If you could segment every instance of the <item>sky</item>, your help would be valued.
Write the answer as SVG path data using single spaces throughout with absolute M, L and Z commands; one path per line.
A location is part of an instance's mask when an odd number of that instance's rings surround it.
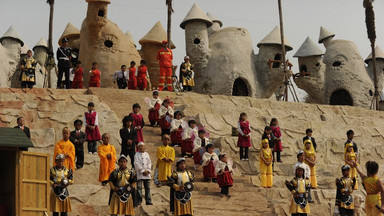
M 292 51 L 288 52 L 287 56 L 294 65 L 293 69 L 294 73 L 298 72 L 297 59 L 292 57 L 308 35 L 313 41 L 318 42 L 320 26 L 324 27 L 336 34 L 335 39 L 342 39 L 354 41 L 359 49 L 364 60 L 370 53 L 370 44 L 367 36 L 365 22 L 365 11 L 362 5 L 362 0 L 282 0 L 285 36 L 293 47 Z M 278 7 L 278 0 L 173 0 L 175 12 L 172 17 L 172 40 L 177 47 L 174 51 L 174 64 L 180 64 L 185 54 L 185 32 L 179 26 L 193 4 L 197 3 L 204 12 L 209 12 L 221 20 L 225 27 L 242 27 L 248 29 L 251 35 L 254 51 L 258 53 L 257 43 L 263 39 L 275 26 L 279 24 Z M 31 48 L 38 42 L 41 37 L 48 39 L 49 5 L 43 0 L 0 0 L 0 35 L 4 34 L 10 26 L 14 25 L 24 42 Z M 139 49 L 141 48 L 138 42 L 153 26 L 159 20 L 166 29 L 167 17 L 167 12 L 165 0 L 111 0 L 108 10 L 108 18 L 118 25 L 123 32 L 130 31 Z M 79 29 L 87 11 L 87 4 L 85 0 L 55 0 L 53 40 L 54 51 L 58 46 L 57 42 L 69 21 Z M 377 39 L 376 44 L 384 50 L 384 1 L 374 1 L 374 7 L 376 18 L 376 29 Z M 306 94 L 296 88 L 300 92 L 301 98 Z M 320 49 L 324 50 L 323 44 L 319 44 Z

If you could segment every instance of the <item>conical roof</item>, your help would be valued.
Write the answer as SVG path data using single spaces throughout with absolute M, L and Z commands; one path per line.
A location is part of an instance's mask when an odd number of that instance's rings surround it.
M 324 53 L 318 46 L 318 45 L 313 42 L 310 38 L 311 37 L 307 37 L 303 44 L 302 44 L 298 50 L 294 55 L 293 57 L 303 57 L 316 56 L 320 56 L 324 54 Z
M 212 26 L 213 23 L 212 22 L 207 16 L 195 2 L 192 7 L 182 22 L 181 21 L 180 27 L 183 29 L 185 29 L 185 25 L 189 22 L 194 21 L 201 21 L 206 23 L 208 28 L 209 27 Z
M 207 16 L 212 22 L 216 22 L 219 23 L 220 27 L 224 26 L 223 25 L 222 21 L 220 20 L 209 12 L 208 11 Z
M 23 47 L 24 43 L 21 38 L 17 31 L 16 30 L 13 25 L 7 30 L 7 31 L 0 39 L 0 43 L 1 43 L 3 39 L 9 38 L 17 40 Z
M 61 40 L 64 38 L 68 38 L 70 40 L 76 39 L 80 38 L 80 30 L 71 23 L 68 23 L 66 27 L 58 41 L 59 46 L 62 46 Z
M 262 45 L 269 45 L 273 44 L 274 45 L 281 45 L 281 41 L 280 30 L 278 26 L 274 26 L 276 27 L 263 39 L 257 44 L 257 47 L 259 47 Z M 284 43 L 286 47 L 287 51 L 289 51 L 293 49 L 288 40 L 284 37 Z
M 376 59 L 384 59 L 384 52 L 379 48 L 381 47 L 376 46 L 375 49 L 375 53 Z M 365 63 L 367 63 L 368 64 L 371 59 L 372 61 L 372 53 L 370 53 L 370 55 L 365 59 Z
M 137 47 L 136 44 L 133 39 L 132 35 L 130 31 L 127 31 L 125 34 L 129 40 L 133 43 L 135 47 Z
M 29 48 L 25 43 L 24 46 L 21 47 L 21 51 L 20 54 L 23 54 L 21 55 L 26 54 L 28 53 L 26 52 L 30 49 Z
M 147 43 L 160 44 L 163 42 L 161 41 L 167 40 L 167 34 L 165 31 L 165 30 L 159 20 L 152 28 L 144 37 L 139 40 L 139 43 L 142 45 Z M 174 49 L 175 47 L 171 40 L 171 48 Z
M 48 46 L 46 40 L 45 41 L 42 37 L 33 48 L 34 51 L 36 47 L 43 47 L 47 49 L 48 51 Z
M 318 42 L 321 43 L 326 39 L 330 37 L 334 37 L 335 35 L 335 34 L 331 32 L 322 26 L 321 25 L 320 30 L 319 38 Z

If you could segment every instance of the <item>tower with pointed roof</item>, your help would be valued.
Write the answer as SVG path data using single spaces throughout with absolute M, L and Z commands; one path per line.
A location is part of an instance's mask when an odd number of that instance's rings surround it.
M 222 21 L 219 20 L 219 19 L 209 12 L 206 14 L 207 16 L 212 22 L 213 23 L 211 27 L 208 28 L 208 35 L 210 36 L 217 32 L 221 29 L 223 25 Z
M 120 28 L 107 17 L 108 13 L 108 4 L 110 4 L 110 0 L 86 0 L 88 4 L 87 15 L 82 24 L 80 32 L 80 43 L 79 58 L 85 71 L 90 71 L 93 62 L 97 62 L 99 65 L 99 69 L 101 72 L 101 87 L 114 87 L 115 85 L 112 78 L 114 72 L 120 70 L 121 65 L 128 65 L 130 61 L 134 61 L 138 64 L 141 58 L 141 57 L 131 40 L 124 34 Z M 84 83 L 87 87 L 89 78 L 89 73 L 84 73 Z
M 195 2 L 190 10 L 182 22 L 181 21 L 180 27 L 185 30 L 186 49 L 186 53 L 190 58 L 194 65 L 195 79 L 198 80 L 202 72 L 207 66 L 211 53 L 209 46 L 209 42 L 208 29 L 213 23 Z
M 333 38 L 335 35 L 335 34 L 331 32 L 327 29 L 325 27 L 321 26 L 320 29 L 319 39 L 318 42 L 323 44 L 325 48 L 327 48 L 333 39 Z
M 257 77 L 260 84 L 264 86 L 261 90 L 261 95 L 265 95 L 266 98 L 271 95 L 283 84 L 284 76 L 284 70 L 281 63 L 277 62 L 273 63 L 271 67 L 267 64 L 269 60 L 282 60 L 282 53 L 281 40 L 279 27 L 275 26 L 273 30 L 256 45 L 259 47 L 259 51 L 256 57 L 256 65 Z M 286 52 L 293 49 L 288 40 L 285 37 L 284 41 Z
M 13 25 L 4 33 L 4 35 L 0 38 L 0 42 L 5 49 L 5 54 L 9 57 L 10 63 L 12 67 L 16 67 L 19 62 L 20 58 L 21 47 L 25 44 L 24 43 Z
M 156 87 L 158 86 L 159 78 L 160 74 L 159 73 L 160 68 L 159 65 L 157 58 L 158 51 L 162 46 L 162 41 L 167 40 L 167 35 L 164 28 L 161 23 L 162 22 L 158 21 L 147 34 L 140 39 L 139 42 L 141 46 L 141 50 L 140 50 L 142 58 L 145 60 L 147 65 L 149 74 L 151 81 L 152 87 Z M 171 49 L 172 49 L 176 48 L 175 47 L 171 40 Z
M 34 54 L 34 56 L 33 56 L 40 65 L 44 66 L 46 62 L 48 55 L 49 50 L 48 47 L 47 43 L 42 37 L 33 48 Z
M 312 41 L 310 37 L 307 37 L 306 39 L 294 55 L 294 57 L 298 58 L 299 71 L 300 75 L 293 80 L 299 88 L 305 90 L 309 96 L 306 101 L 313 102 L 324 102 L 324 95 L 319 93 L 324 91 L 324 78 L 325 66 L 322 59 L 324 52 L 319 48 L 317 44 Z
M 384 53 L 379 46 L 376 46 L 375 48 L 376 62 L 376 70 L 378 81 L 378 88 L 381 93 L 382 94 L 384 79 Z M 372 60 L 372 53 L 365 59 L 365 63 L 368 65 L 367 68 L 369 75 L 373 83 L 374 81 L 374 76 Z

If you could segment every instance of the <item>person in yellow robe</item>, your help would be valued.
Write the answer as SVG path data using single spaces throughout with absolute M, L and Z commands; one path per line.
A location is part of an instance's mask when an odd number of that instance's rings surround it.
M 306 215 L 310 213 L 309 203 L 307 202 L 308 198 L 308 192 L 311 187 L 310 181 L 304 177 L 305 175 L 305 168 L 303 164 L 299 164 L 301 165 L 296 166 L 295 173 L 295 177 L 290 181 L 285 181 L 285 184 L 292 194 L 293 195 L 293 199 L 292 199 L 289 212 L 294 216 L 302 215 Z
M 268 139 L 264 139 L 263 141 L 262 139 L 262 147 L 260 151 L 260 160 L 261 182 L 261 186 L 265 188 L 271 188 L 273 184 L 273 171 L 272 164 L 273 158 L 272 151 L 269 147 L 269 143 Z
M 174 148 L 173 148 L 169 146 L 170 142 L 170 138 L 168 134 L 164 134 L 162 137 L 162 143 L 163 145 L 158 147 L 157 150 L 156 154 L 158 159 L 157 161 L 158 165 L 158 180 L 163 184 L 167 182 L 169 176 L 170 177 L 172 173 L 172 163 L 174 162 L 175 158 L 175 153 Z
M 74 171 L 75 167 L 75 150 L 74 146 L 69 139 L 70 135 L 70 131 L 67 127 L 63 127 L 62 133 L 63 139 L 59 141 L 55 144 L 53 160 L 53 164 L 55 167 L 56 163 L 55 159 L 58 154 L 63 154 L 65 158 L 64 165 L 67 169 Z
M 316 166 L 315 168 L 316 161 L 316 157 L 314 148 L 312 142 L 309 140 L 305 140 L 304 143 L 304 147 L 305 163 L 309 166 L 310 170 L 310 180 L 312 188 L 312 189 L 316 189 L 317 187 Z
M 55 157 L 56 165 L 50 169 L 50 182 L 52 189 L 50 195 L 50 211 L 53 212 L 53 216 L 59 216 L 59 214 L 62 216 L 67 216 L 67 212 L 71 212 L 71 205 L 68 191 L 66 187 L 71 184 L 73 184 L 73 179 L 72 170 L 67 169 L 64 165 L 65 160 L 65 156 L 63 154 L 59 154 Z
M 194 180 L 194 175 L 190 172 L 186 170 L 186 163 L 185 158 L 180 158 L 176 164 L 176 170 L 173 172 L 171 177 L 174 183 L 173 182 L 171 193 L 171 204 L 173 199 L 174 211 L 175 216 L 193 215 L 192 195 L 192 191 L 185 187 L 185 183 L 189 182 L 193 184 Z
M 353 145 L 352 143 L 348 143 L 346 144 L 345 145 L 345 152 L 344 157 L 346 165 L 347 165 L 351 166 L 349 174 L 349 178 L 357 178 L 357 172 L 355 167 L 353 167 L 353 162 L 357 162 L 356 154 L 353 149 Z M 358 188 L 358 186 L 357 181 L 354 187 L 354 190 L 357 190 Z
M 115 169 L 116 157 L 116 151 L 114 146 L 110 144 L 109 143 L 110 136 L 107 132 L 102 135 L 102 140 L 103 144 L 98 146 L 98 152 L 97 150 L 100 159 L 99 174 L 99 183 L 100 181 L 104 187 L 108 182 L 111 172 Z
M 359 164 L 353 161 L 353 164 L 362 179 L 362 182 L 367 193 L 365 201 L 365 210 L 366 216 L 382 216 L 384 212 L 384 199 L 380 198 L 384 195 L 384 187 L 382 182 L 377 176 L 378 171 L 379 167 L 378 163 L 374 161 L 368 161 L 365 165 L 368 174 L 364 174 L 360 168 Z
M 123 193 L 125 190 L 134 188 L 135 184 L 135 177 L 133 172 L 127 168 L 127 164 L 128 160 L 125 155 L 121 155 L 118 160 L 119 168 L 115 169 L 110 175 L 109 179 L 109 183 L 111 190 L 109 202 L 110 209 L 108 213 L 112 216 L 116 216 L 120 214 L 127 216 L 134 216 L 133 193 Z

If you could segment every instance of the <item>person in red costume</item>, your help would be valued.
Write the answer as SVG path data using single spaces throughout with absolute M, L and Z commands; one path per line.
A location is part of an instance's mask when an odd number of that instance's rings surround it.
M 81 62 L 78 60 L 76 63 L 75 67 L 73 68 L 74 78 L 71 87 L 73 89 L 82 89 L 83 87 L 83 68 L 81 66 Z
M 158 62 L 159 60 L 160 72 L 159 86 L 159 91 L 163 91 L 165 84 L 165 80 L 167 84 L 166 87 L 168 91 L 172 91 L 172 63 L 173 57 L 172 50 L 167 47 L 168 45 L 168 41 L 162 41 L 162 43 L 163 47 L 159 50 L 157 57 Z
M 89 87 L 100 87 L 100 81 L 101 73 L 99 69 L 98 71 L 98 64 L 97 62 L 93 62 L 92 65 L 92 70 L 89 71 L 90 78 L 89 81 Z
M 128 89 L 135 90 L 137 89 L 137 83 L 136 76 L 137 74 L 135 66 L 137 64 L 133 61 L 131 61 L 129 71 L 129 72 Z
M 147 88 L 147 77 L 149 77 L 148 72 L 148 71 L 145 60 L 141 60 L 140 62 L 140 66 L 138 67 L 137 76 L 137 86 L 139 90 L 146 90 Z

